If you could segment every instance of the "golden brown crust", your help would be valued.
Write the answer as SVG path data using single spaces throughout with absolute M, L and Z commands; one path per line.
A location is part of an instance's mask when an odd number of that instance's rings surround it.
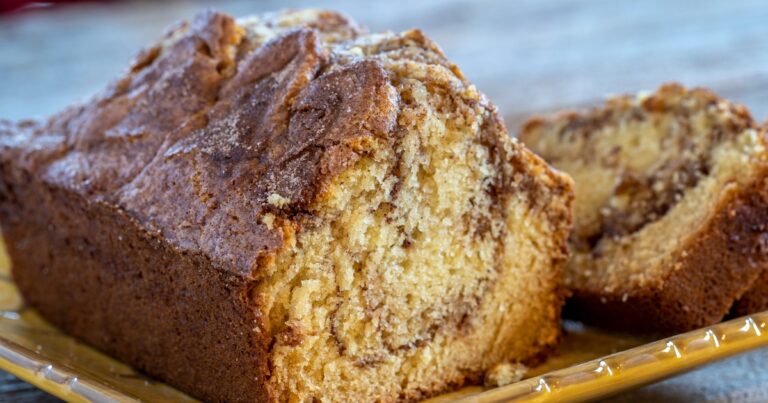
M 768 231 L 760 221 L 768 211 L 764 182 L 768 172 L 764 165 L 765 132 L 757 127 L 744 106 L 731 104 L 705 89 L 688 90 L 678 84 L 665 84 L 654 94 L 616 97 L 588 113 L 564 112 L 552 119 L 534 118 L 523 126 L 521 138 L 556 166 L 577 159 L 593 173 L 601 168 L 610 179 L 599 182 L 610 197 L 593 217 L 580 216 L 570 243 L 582 260 L 570 268 L 572 297 L 566 305 L 564 315 L 607 327 L 626 330 L 672 332 L 688 330 L 720 321 L 731 306 L 753 283 L 768 262 L 765 244 Z M 617 250 L 636 248 L 634 235 L 648 224 L 659 221 L 703 179 L 716 169 L 711 151 L 719 144 L 739 138 L 750 138 L 752 132 L 755 139 L 754 150 L 744 151 L 755 157 L 742 156 L 737 164 L 747 164 L 741 172 L 753 182 L 727 180 L 717 205 L 706 208 L 712 212 L 693 233 L 685 234 L 685 242 L 655 263 L 640 261 L 623 262 L 640 268 L 633 271 L 616 269 L 609 261 Z M 599 140 L 614 133 L 617 126 L 651 120 L 650 114 L 659 119 L 669 118 L 677 137 L 660 137 L 668 141 L 673 138 L 680 154 L 666 155 L 653 154 L 654 161 L 664 161 L 651 169 L 631 171 L 619 157 L 633 154 L 622 153 L 622 142 L 610 152 Z M 651 243 L 644 242 L 650 252 L 627 256 L 659 257 Z M 751 146 L 733 144 L 741 152 Z M 664 234 L 642 233 L 645 238 Z M 637 140 L 654 144 L 655 138 Z M 592 192 L 587 183 L 581 192 Z M 684 153 L 697 147 L 704 151 Z M 580 146 L 567 148 L 571 141 Z M 699 121 L 692 118 L 699 111 Z M 635 144 L 638 153 L 643 147 Z M 702 122 L 710 122 L 701 129 Z
M 242 36 L 231 17 L 207 11 L 170 33 L 164 45 L 144 50 L 127 74 L 89 104 L 72 109 L 29 131 L 24 138 L 8 138 L 6 158 L 21 152 L 29 170 L 53 183 L 110 203 L 127 212 L 152 231 L 160 231 L 170 243 L 183 250 L 204 252 L 219 268 L 253 276 L 259 258 L 282 247 L 282 233 L 261 223 L 260 217 L 268 212 L 290 221 L 312 204 L 326 182 L 355 161 L 373 139 L 385 137 L 394 123 L 396 104 L 386 73 L 374 60 L 353 61 L 344 65 L 333 65 L 319 31 L 299 26 L 276 37 L 238 61 L 236 69 L 230 67 Z M 244 235 L 219 239 L 221 232 Z M 19 128 L 11 126 L 7 130 L 19 132 Z M 311 26 L 324 28 L 315 20 Z M 231 251 L 245 251 L 244 256 Z
M 675 268 L 661 281 L 661 286 L 637 290 L 627 294 L 608 293 L 597 295 L 576 290 L 566 306 L 565 315 L 603 326 L 623 330 L 672 333 L 690 330 L 718 322 L 725 316 L 734 300 L 741 296 L 760 274 L 760 269 L 768 264 L 768 226 L 764 218 L 768 213 L 768 176 L 764 176 L 750 186 L 730 195 L 717 210 L 716 214 L 710 222 L 679 251 L 671 264 Z
M 320 39 L 343 30 L 344 20 L 323 12 L 308 24 L 314 29 L 283 27 L 284 32 L 250 54 L 236 52 L 242 34 L 228 15 L 206 12 L 172 30 L 161 43 L 141 53 L 129 72 L 88 104 L 72 108 L 46 122 L 0 122 L 0 214 L 17 284 L 29 303 L 58 326 L 146 372 L 208 401 L 275 401 L 275 392 L 269 389 L 269 350 L 272 339 L 264 318 L 258 315 L 259 302 L 251 299 L 255 269 L 286 241 L 281 228 L 268 229 L 258 217 L 265 212 L 288 219 L 301 214 L 321 191 L 323 184 L 366 152 L 366 139 L 387 135 L 392 122 L 394 103 L 386 74 L 374 61 L 353 62 L 328 72 L 328 50 Z M 234 57 L 243 58 L 234 72 Z M 341 37 L 357 32 L 350 27 Z
M 55 325 L 161 381 L 168 382 L 193 395 L 207 401 L 267 401 L 275 393 L 269 389 L 267 359 L 269 341 L 262 318 L 258 317 L 249 298 L 249 285 L 243 278 L 213 268 L 211 262 L 199 255 L 181 253 L 156 234 L 145 232 L 135 220 L 106 203 L 92 202 L 69 190 L 52 187 L 5 163 L 0 163 L 0 212 L 15 280 L 27 303 Z M 110 232 L 104 228 L 121 228 Z
M 764 270 L 761 276 L 756 280 L 751 288 L 735 302 L 729 314 L 731 317 L 738 317 L 768 310 L 768 270 Z
M 734 300 L 740 297 L 754 283 L 762 268 L 768 265 L 768 229 L 763 218 L 768 212 L 768 181 L 765 176 L 750 187 L 727 199 L 718 207 L 716 216 L 681 248 L 669 264 L 674 268 L 656 286 L 596 294 L 575 289 L 565 309 L 564 315 L 609 328 L 645 332 L 677 333 L 694 329 L 718 322 L 725 316 Z
M 363 37 L 374 56 L 362 56 L 354 41 L 361 29 L 335 13 L 292 13 L 243 20 L 239 26 L 228 16 L 208 11 L 170 31 L 160 44 L 142 51 L 126 75 L 85 105 L 74 107 L 44 122 L 0 123 L 0 217 L 14 265 L 14 275 L 28 302 L 58 326 L 147 373 L 209 401 L 276 401 L 288 393 L 277 383 L 276 344 L 297 348 L 308 335 L 296 322 L 274 320 L 258 288 L 269 282 L 278 254 L 322 220 L 315 209 L 320 201 L 333 197 L 331 182 L 350 167 L 397 141 L 396 125 L 418 122 L 423 116 L 406 116 L 393 84 L 395 71 L 382 66 L 396 60 L 406 70 L 419 62 L 446 77 L 404 77 L 437 86 L 451 98 L 461 86 L 462 108 L 448 102 L 437 107 L 468 126 L 482 119 L 481 140 L 491 160 L 487 191 L 494 203 L 486 229 L 504 248 L 504 230 L 491 230 L 497 219 L 504 223 L 511 198 L 521 195 L 544 230 L 556 237 L 550 260 L 540 265 L 549 275 L 540 281 L 544 290 L 561 287 L 559 271 L 566 256 L 565 239 L 570 223 L 571 181 L 509 138 L 496 110 L 468 83 L 433 43 L 416 30 L 399 35 Z M 402 387 L 400 399 L 418 399 L 482 379 L 482 363 L 505 359 L 517 350 L 515 359 L 537 359 L 553 344 L 563 293 L 541 294 L 549 329 L 538 329 L 545 339 L 514 350 L 499 348 L 481 360 L 470 356 L 470 370 L 463 365 L 444 379 L 434 375 Z M 483 302 L 481 294 L 459 300 L 451 315 L 423 321 L 428 333 L 392 346 L 389 352 L 407 356 L 431 340 L 436 329 L 459 341 L 473 331 L 475 308 Z M 499 251 L 496 263 L 505 264 Z M 484 292 L 493 289 L 493 277 Z

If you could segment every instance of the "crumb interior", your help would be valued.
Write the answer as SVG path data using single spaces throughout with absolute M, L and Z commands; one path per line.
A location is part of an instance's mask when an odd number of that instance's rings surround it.
M 388 399 L 421 397 L 471 378 L 479 381 L 484 370 L 500 362 L 530 359 L 557 340 L 560 302 L 558 265 L 551 255 L 559 247 L 552 234 L 556 225 L 543 218 L 544 211 L 532 210 L 525 194 L 513 194 L 502 202 L 503 216 L 499 216 L 490 186 L 499 169 L 511 169 L 508 161 L 493 161 L 481 139 L 482 114 L 473 87 L 465 88 L 448 67 L 416 62 L 404 55 L 403 44 L 367 46 L 363 37 L 358 52 L 378 57 L 388 72 L 401 104 L 396 140 L 382 138 L 365 157 L 333 181 L 302 231 L 292 235 L 291 224 L 275 221 L 270 225 L 282 225 L 290 244 L 270 265 L 268 279 L 255 291 L 273 328 L 271 383 L 285 400 L 298 401 L 322 395 L 324 399 Z
M 566 271 L 566 282 L 571 288 L 610 293 L 630 292 L 658 280 L 665 271 L 672 269 L 673 252 L 680 249 L 716 211 L 716 206 L 730 194 L 755 179 L 754 162 L 765 158 L 764 140 L 734 106 L 697 90 L 689 92 L 673 86 L 649 97 L 621 98 L 611 101 L 606 108 L 585 116 L 570 116 L 555 123 L 529 127 L 523 137 L 528 144 L 556 167 L 570 174 L 576 183 L 575 220 L 571 241 L 573 257 Z

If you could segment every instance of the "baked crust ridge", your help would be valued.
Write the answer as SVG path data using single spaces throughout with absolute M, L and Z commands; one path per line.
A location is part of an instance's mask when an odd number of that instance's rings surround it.
M 149 374 L 206 401 L 416 400 L 481 380 L 485 369 L 504 361 L 534 363 L 554 348 L 560 337 L 560 310 L 563 302 L 562 269 L 568 253 L 565 241 L 571 225 L 572 182 L 509 136 L 497 111 L 422 32 L 370 34 L 338 13 L 303 10 L 236 19 L 209 10 L 170 30 L 162 40 L 141 52 L 126 73 L 87 103 L 72 107 L 44 122 L 0 122 L 0 220 L 18 285 L 27 302 L 55 325 Z
M 768 265 L 768 251 L 765 246 L 768 230 L 760 221 L 768 209 L 765 187 L 768 176 L 768 135 L 765 128 L 755 123 L 745 107 L 725 100 L 706 89 L 689 89 L 671 82 L 662 86 L 656 92 L 613 97 L 602 106 L 583 112 L 564 112 L 550 118 L 534 118 L 525 123 L 520 134 L 521 139 L 550 163 L 574 177 L 576 184 L 575 225 L 569 241 L 573 255 L 566 269 L 566 284 L 574 295 L 566 304 L 564 315 L 602 326 L 624 330 L 670 333 L 690 330 L 718 322 L 729 312 L 745 314 L 760 304 L 763 283 L 759 279 Z
M 728 313 L 732 303 L 750 289 L 768 262 L 768 228 L 764 219 L 768 211 L 768 170 L 765 177 L 742 191 L 736 192 L 719 208 L 716 216 L 681 250 L 677 253 L 673 264 L 676 268 L 660 281 L 662 285 L 636 292 L 595 295 L 576 290 L 564 309 L 564 316 L 578 318 L 586 322 L 614 329 L 647 332 L 678 333 L 717 323 Z

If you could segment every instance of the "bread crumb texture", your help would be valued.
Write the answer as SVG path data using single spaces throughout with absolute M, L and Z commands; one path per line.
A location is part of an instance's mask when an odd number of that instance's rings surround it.
M 517 363 L 502 363 L 496 365 L 486 372 L 484 384 L 488 387 L 495 387 L 507 385 L 519 381 L 524 378 L 529 369 L 527 366 Z
M 417 400 L 469 383 L 481 383 L 486 370 L 502 362 L 534 363 L 553 347 L 560 337 L 559 319 L 563 296 L 561 273 L 567 254 L 566 240 L 571 224 L 572 182 L 509 136 L 496 110 L 422 32 L 370 34 L 338 13 L 300 10 L 237 19 L 209 11 L 171 31 L 160 43 L 142 52 L 128 73 L 90 103 L 69 110 L 39 126 L 12 128 L 13 135 L 0 136 L 8 160 L 15 158 L 49 184 L 118 211 L 176 254 L 211 264 L 211 278 L 235 298 L 219 307 L 253 315 L 251 340 L 231 366 L 208 356 L 197 374 L 216 367 L 223 379 L 235 379 L 259 366 L 242 360 L 265 362 L 260 396 L 237 396 L 201 385 L 195 375 L 139 360 L 142 369 L 209 400 L 334 401 L 382 401 Z M 144 305 L 162 284 L 148 285 L 139 279 L 135 289 Z M 201 282 L 179 285 L 181 299 L 168 302 L 176 310 Z M 171 348 L 161 353 L 192 366 L 202 364 Z M 136 341 L 117 337 L 111 342 L 133 352 Z M 194 344 L 178 327 L 172 337 Z M 188 322 L 188 317 L 170 318 L 168 324 Z M 247 391 L 258 379 L 243 378 Z M 88 339 L 98 345 L 102 339 L 97 335 Z
M 738 297 L 761 270 L 756 267 L 737 275 L 728 266 L 742 264 L 732 261 L 720 268 L 717 258 L 741 247 L 745 267 L 759 266 L 764 260 L 765 227 L 751 223 L 765 208 L 766 203 L 760 190 L 767 175 L 766 132 L 754 123 L 744 107 L 732 104 L 703 89 L 688 90 L 677 84 L 667 84 L 654 93 L 612 98 L 604 106 L 585 113 L 567 112 L 550 119 L 535 118 L 525 124 L 520 135 L 524 142 L 557 168 L 571 175 L 575 182 L 574 230 L 570 239 L 573 255 L 566 268 L 566 284 L 578 295 L 587 295 L 606 304 L 641 306 L 641 299 L 660 305 L 660 296 L 676 286 L 664 283 L 676 275 L 686 277 L 687 295 L 678 294 L 675 310 L 703 316 L 690 321 L 682 320 L 681 326 L 701 326 L 721 319 L 734 299 Z M 668 326 L 662 315 L 677 319 L 686 314 L 665 311 L 668 307 L 656 306 L 659 326 Z M 697 302 L 711 297 L 718 305 L 712 311 L 695 313 Z M 657 327 L 638 318 L 638 326 Z M 695 260 L 710 253 L 707 264 Z M 729 273 L 718 279 L 716 272 Z M 728 294 L 719 300 L 715 297 L 720 294 Z M 745 245 L 737 244 L 740 236 Z
M 507 359 L 530 360 L 558 339 L 558 266 L 563 254 L 556 234 L 567 226 L 567 180 L 552 174 L 546 178 L 528 177 L 547 175 L 547 168 L 535 160 L 532 173 L 513 168 L 511 159 L 535 159 L 506 136 L 489 104 L 418 30 L 400 34 L 362 35 L 334 50 L 337 63 L 344 65 L 359 60 L 373 60 L 385 70 L 397 108 L 396 122 L 388 137 L 371 143 L 362 159 L 331 182 L 312 211 L 314 225 L 308 225 L 285 250 L 277 254 L 266 281 L 255 289 L 277 340 L 273 347 L 272 380 L 282 396 L 298 401 L 313 396 L 328 400 L 419 399 L 462 383 L 479 381 L 488 367 Z M 537 181 L 551 181 L 550 185 L 532 184 L 549 193 L 547 186 L 560 187 L 561 196 L 544 194 L 535 206 L 524 188 L 513 192 L 515 175 Z M 557 215 L 556 222 L 546 217 L 549 208 Z

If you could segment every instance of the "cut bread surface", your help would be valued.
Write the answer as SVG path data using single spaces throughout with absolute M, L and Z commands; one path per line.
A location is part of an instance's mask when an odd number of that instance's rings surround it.
M 298 235 L 295 246 L 277 257 L 274 271 L 282 274 L 256 290 L 268 300 L 270 323 L 287 324 L 278 332 L 291 335 L 276 344 L 274 365 L 280 386 L 300 396 L 301 390 L 338 390 L 341 396 L 391 396 L 407 381 L 406 397 L 422 397 L 446 383 L 459 383 L 468 376 L 474 379 L 504 356 L 533 360 L 540 350 L 557 341 L 557 272 L 539 269 L 556 265 L 561 258 L 549 252 L 559 247 L 552 231 L 569 217 L 565 200 L 540 204 L 541 212 L 533 212 L 530 197 L 514 188 L 519 185 L 509 174 L 530 175 L 550 200 L 557 200 L 551 192 L 567 192 L 567 181 L 553 173 L 503 135 L 503 128 L 472 87 L 466 87 L 454 71 L 442 66 L 412 60 L 409 55 L 420 53 L 422 59 L 439 56 L 417 31 L 400 36 L 382 37 L 372 44 L 364 37 L 351 45 L 356 52 L 381 60 L 402 103 L 394 142 L 374 145 L 379 148 L 331 183 L 316 213 L 331 223 Z M 385 382 L 353 382 L 347 377 L 357 369 Z M 527 158 L 528 174 L 511 165 L 511 159 Z M 295 365 L 306 369 L 303 377 L 295 377 Z M 532 326 L 547 330 L 535 332 L 525 331 Z M 558 217 L 546 219 L 547 212 Z
M 234 20 L 219 13 L 206 13 L 172 31 L 161 43 L 142 52 L 127 74 L 85 106 L 74 107 L 44 123 L 3 124 L 2 133 L 0 216 L 18 284 L 29 303 L 55 324 L 146 372 L 208 401 L 386 401 L 422 399 L 467 383 L 480 382 L 486 369 L 503 362 L 534 363 L 546 354 L 560 338 L 559 318 L 563 295 L 560 272 L 567 256 L 566 240 L 571 224 L 572 182 L 509 137 L 495 109 L 419 30 L 396 34 L 369 34 L 337 13 L 294 11 Z M 63 249 L 62 255 L 31 254 L 31 241 L 47 250 Z
M 608 101 L 605 106 L 583 114 L 569 113 L 550 119 L 533 119 L 522 128 L 520 139 L 556 167 L 571 175 L 575 182 L 574 230 L 570 242 L 573 254 L 566 270 L 566 284 L 575 293 L 568 310 L 582 319 L 613 327 L 667 331 L 684 330 L 720 321 L 734 301 L 746 291 L 765 267 L 766 227 L 760 218 L 768 211 L 765 184 L 767 169 L 765 132 L 754 123 L 745 108 L 727 102 L 704 90 L 690 90 L 670 83 L 652 94 L 618 97 Z

